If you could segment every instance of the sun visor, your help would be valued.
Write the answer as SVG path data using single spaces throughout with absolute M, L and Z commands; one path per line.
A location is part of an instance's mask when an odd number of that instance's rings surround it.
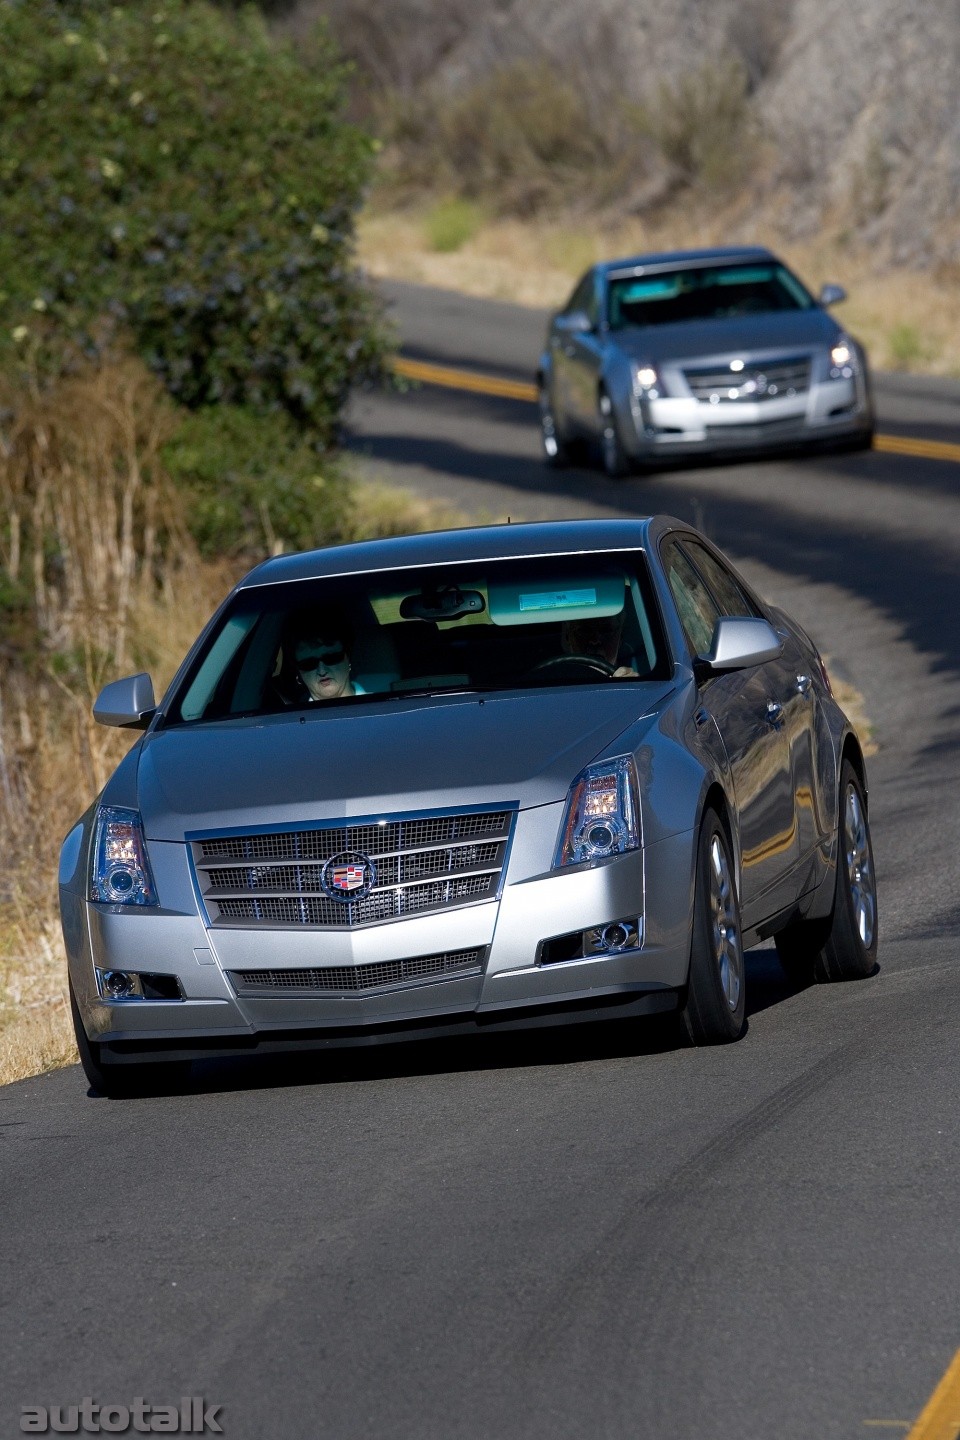
M 488 602 L 489 616 L 494 625 L 504 626 L 610 617 L 618 614 L 623 610 L 625 595 L 625 579 L 623 574 L 579 575 L 568 579 L 551 576 L 549 583 L 536 579 L 489 583 Z

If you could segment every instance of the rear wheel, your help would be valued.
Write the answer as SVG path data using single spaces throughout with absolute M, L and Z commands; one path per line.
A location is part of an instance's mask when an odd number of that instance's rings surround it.
M 826 920 L 801 921 L 774 936 L 780 962 L 789 978 L 798 983 L 860 979 L 870 975 L 875 968 L 878 939 L 878 912 L 874 863 L 865 796 L 858 774 L 847 759 L 841 765 L 835 889 L 832 913 Z
M 602 465 L 605 472 L 610 478 L 622 478 L 628 475 L 632 468 L 630 460 L 623 446 L 614 406 L 607 392 L 601 392 L 598 401 L 598 416 Z
M 102 1064 L 100 1045 L 87 1037 L 71 981 L 69 992 L 72 1019 L 81 1065 L 91 1088 L 104 1096 L 114 1098 L 160 1092 L 183 1084 L 190 1075 L 190 1061 L 148 1062 L 126 1065 Z
M 730 844 L 723 822 L 714 810 L 706 810 L 700 831 L 694 905 L 690 967 L 686 999 L 680 1017 L 687 1036 L 696 1045 L 723 1043 L 738 1039 L 745 1025 L 745 971 L 736 882 Z

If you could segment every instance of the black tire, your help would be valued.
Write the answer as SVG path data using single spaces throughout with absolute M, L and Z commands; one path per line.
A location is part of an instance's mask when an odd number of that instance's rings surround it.
M 694 1045 L 725 1043 L 739 1039 L 745 1025 L 745 971 L 735 870 L 729 838 L 719 815 L 708 808 L 702 820 L 698 846 L 689 976 L 685 1001 L 679 1016 L 685 1033 Z
M 81 1065 L 91 1088 L 98 1093 L 109 1098 L 117 1098 L 163 1092 L 181 1085 L 190 1077 L 191 1065 L 186 1061 L 164 1061 L 112 1066 L 101 1062 L 99 1044 L 87 1038 L 71 981 L 69 988 L 71 1013 Z
M 570 447 L 563 437 L 556 420 L 549 390 L 541 379 L 538 399 L 540 415 L 542 458 L 546 464 L 552 468 L 564 468 L 570 463 L 571 457 Z
M 860 778 L 848 759 L 841 766 L 838 802 L 837 860 L 833 907 L 828 919 L 795 923 L 774 937 L 781 965 L 790 979 L 798 983 L 863 979 L 875 971 L 878 941 L 878 914 L 874 863 L 866 801 Z
M 598 400 L 598 425 L 601 463 L 606 475 L 611 478 L 623 478 L 632 473 L 632 463 L 623 446 L 614 406 L 610 398 L 605 391 L 601 391 Z

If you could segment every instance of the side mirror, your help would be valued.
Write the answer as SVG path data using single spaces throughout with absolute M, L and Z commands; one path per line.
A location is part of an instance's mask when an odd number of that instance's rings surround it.
M 761 618 L 720 617 L 715 626 L 711 650 L 707 656 L 697 656 L 696 667 L 706 673 L 719 673 L 749 668 L 779 657 L 783 649 L 783 642 L 768 621 Z
M 820 305 L 826 308 L 839 303 L 847 299 L 847 292 L 842 286 L 834 284 L 825 284 L 821 290 L 819 301 Z
M 583 334 L 592 332 L 596 328 L 585 311 L 572 311 L 558 316 L 555 323 L 558 330 L 568 334 Z
M 94 719 L 99 723 L 107 726 L 145 729 L 156 711 L 157 706 L 151 677 L 144 672 L 110 683 L 102 689 L 93 706 Z

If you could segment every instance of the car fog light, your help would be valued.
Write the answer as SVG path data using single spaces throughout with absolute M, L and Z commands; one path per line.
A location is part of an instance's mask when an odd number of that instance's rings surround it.
M 632 917 L 585 931 L 583 935 L 583 951 L 584 957 L 606 954 L 614 954 L 625 950 L 639 948 L 642 929 L 642 919 Z
M 98 971 L 102 992 L 108 999 L 123 999 L 141 995 L 142 993 L 138 974 L 116 970 Z

